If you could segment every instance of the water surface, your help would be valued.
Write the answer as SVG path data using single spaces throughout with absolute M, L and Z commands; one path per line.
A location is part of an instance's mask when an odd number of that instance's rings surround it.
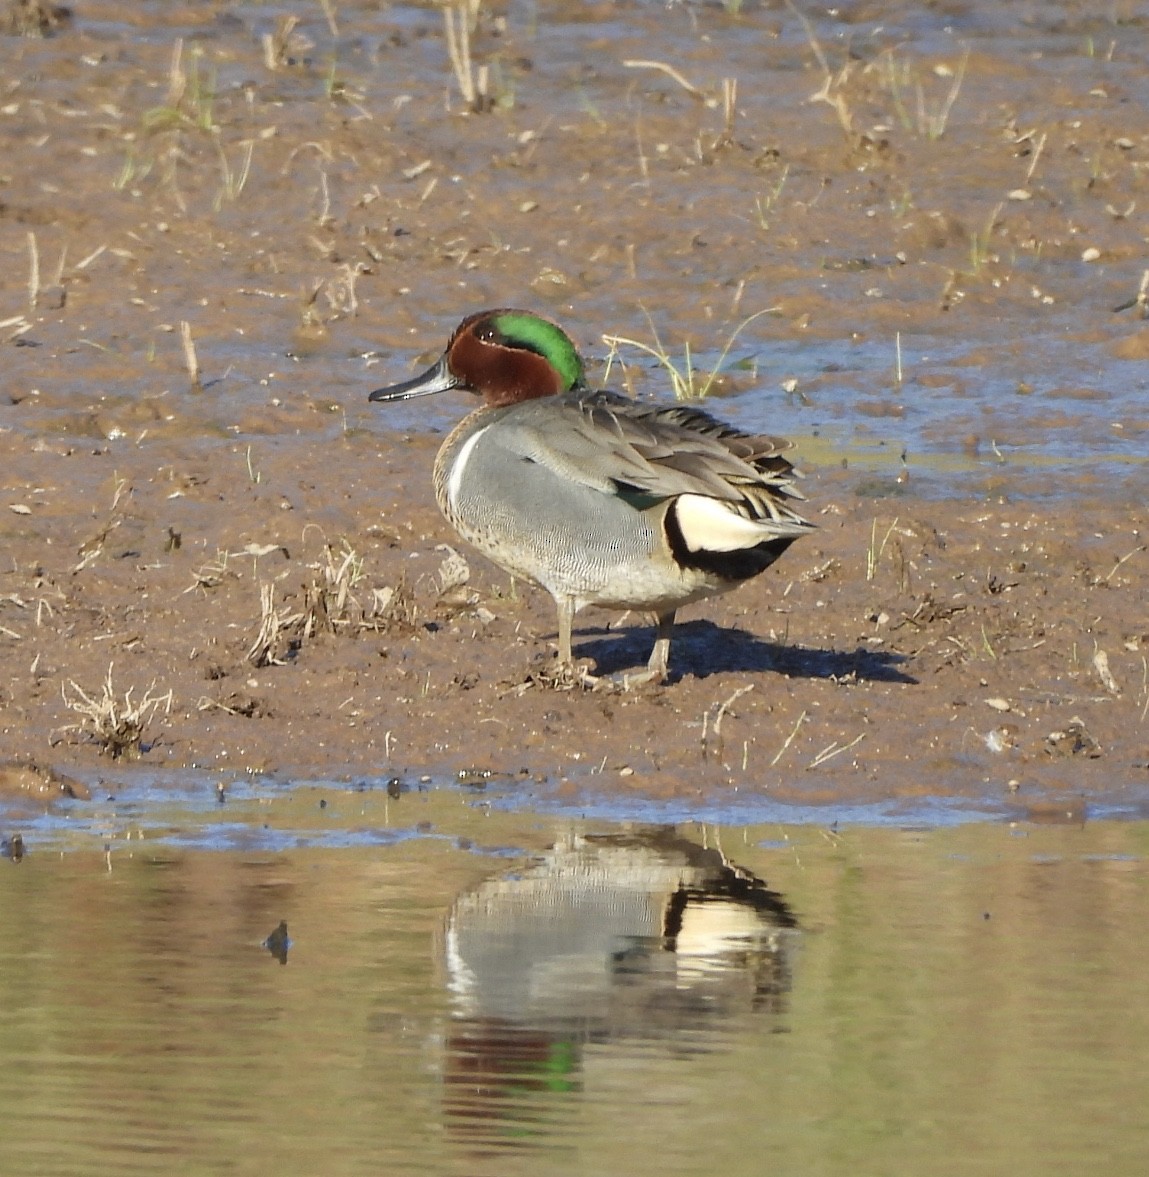
M 594 1173 L 1142 1173 L 1149 1153 L 1149 1007 L 1145 1006 L 1148 822 L 1107 820 L 1044 825 L 983 821 L 928 826 L 835 824 L 833 815 L 802 825 L 626 822 L 492 804 L 492 790 L 245 786 L 221 804 L 209 786 L 161 805 L 93 802 L 103 815 L 27 824 L 23 859 L 0 860 L 0 1149 L 13 1173 Z

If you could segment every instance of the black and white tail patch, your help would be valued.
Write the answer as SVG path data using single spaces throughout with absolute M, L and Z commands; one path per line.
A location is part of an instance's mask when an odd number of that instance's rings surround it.
M 793 528 L 793 534 L 783 534 L 788 528 L 785 523 L 747 519 L 722 501 L 699 495 L 686 494 L 678 497 L 669 505 L 665 518 L 666 540 L 674 558 L 682 567 L 693 568 L 734 581 L 745 580 L 757 575 L 776 560 L 805 529 L 801 526 Z

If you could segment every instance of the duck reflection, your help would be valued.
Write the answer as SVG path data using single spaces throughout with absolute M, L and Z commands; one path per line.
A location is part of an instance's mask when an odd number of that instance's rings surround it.
M 586 1047 L 597 1044 L 682 1055 L 719 1049 L 732 1018 L 757 1011 L 775 1015 L 785 1010 L 797 921 L 782 897 L 720 853 L 681 836 L 673 828 L 655 827 L 619 834 L 568 834 L 540 860 L 523 870 L 487 881 L 457 898 L 446 928 L 444 960 L 453 1009 L 446 1057 L 447 1119 L 462 1136 L 523 1144 L 533 1135 L 548 1135 L 545 1094 L 580 1090 Z

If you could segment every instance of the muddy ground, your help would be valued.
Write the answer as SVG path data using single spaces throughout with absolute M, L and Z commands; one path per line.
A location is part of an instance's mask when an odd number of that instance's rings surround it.
M 816 535 L 738 593 L 682 611 L 668 686 L 632 694 L 549 690 L 539 679 L 556 643 L 553 604 L 459 545 L 433 505 L 429 471 L 442 430 L 463 403 L 389 419 L 364 398 L 437 352 L 461 314 L 490 305 L 530 306 L 558 318 L 596 361 L 609 330 L 671 345 L 721 343 L 747 314 L 774 307 L 749 330 L 766 385 L 772 343 L 882 340 L 917 331 L 971 343 L 960 366 L 914 372 L 919 387 L 976 387 L 988 340 L 1036 341 L 1050 325 L 1113 360 L 1097 381 L 1143 381 L 1149 333 L 1134 305 L 1146 253 L 1145 19 L 1134 5 L 1034 4 L 1010 27 L 992 5 L 851 5 L 804 28 L 790 8 L 557 4 L 482 10 L 472 49 L 490 80 L 469 111 L 448 63 L 440 11 L 362 3 L 301 5 L 293 28 L 259 5 L 78 2 L 46 39 L 4 35 L 0 131 L 0 759 L 94 777 L 119 753 L 143 765 L 335 776 L 497 771 L 665 796 L 733 786 L 811 801 L 931 795 L 1014 798 L 1038 812 L 1078 812 L 1084 797 L 1142 796 L 1149 781 L 1149 560 L 1145 498 L 1149 412 L 1089 417 L 1090 391 L 1074 387 L 1028 414 L 1057 441 L 1020 468 L 1001 461 L 996 435 L 974 428 L 898 461 L 898 422 L 913 391 L 852 373 L 855 417 L 889 444 L 890 460 L 866 471 L 812 436 L 795 438 Z M 648 619 L 584 612 L 575 651 L 609 673 L 642 665 L 654 636 Z M 625 381 L 637 395 L 667 394 L 656 367 L 632 362 Z M 1123 439 L 1122 463 L 1094 466 L 1091 432 Z M 750 396 L 757 378 L 740 371 L 723 391 Z

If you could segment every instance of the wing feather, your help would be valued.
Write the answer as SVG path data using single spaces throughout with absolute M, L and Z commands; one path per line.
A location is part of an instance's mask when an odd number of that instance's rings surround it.
M 783 455 L 791 443 L 768 435 L 750 435 L 724 424 L 702 410 L 686 405 L 664 406 L 644 405 L 606 391 L 574 394 L 523 403 L 508 409 L 499 430 L 501 444 L 520 458 L 542 464 L 566 479 L 608 494 L 639 493 L 655 501 L 691 494 L 722 501 L 747 519 L 801 525 L 806 523 L 788 504 L 803 497 L 794 483 L 801 475 Z

